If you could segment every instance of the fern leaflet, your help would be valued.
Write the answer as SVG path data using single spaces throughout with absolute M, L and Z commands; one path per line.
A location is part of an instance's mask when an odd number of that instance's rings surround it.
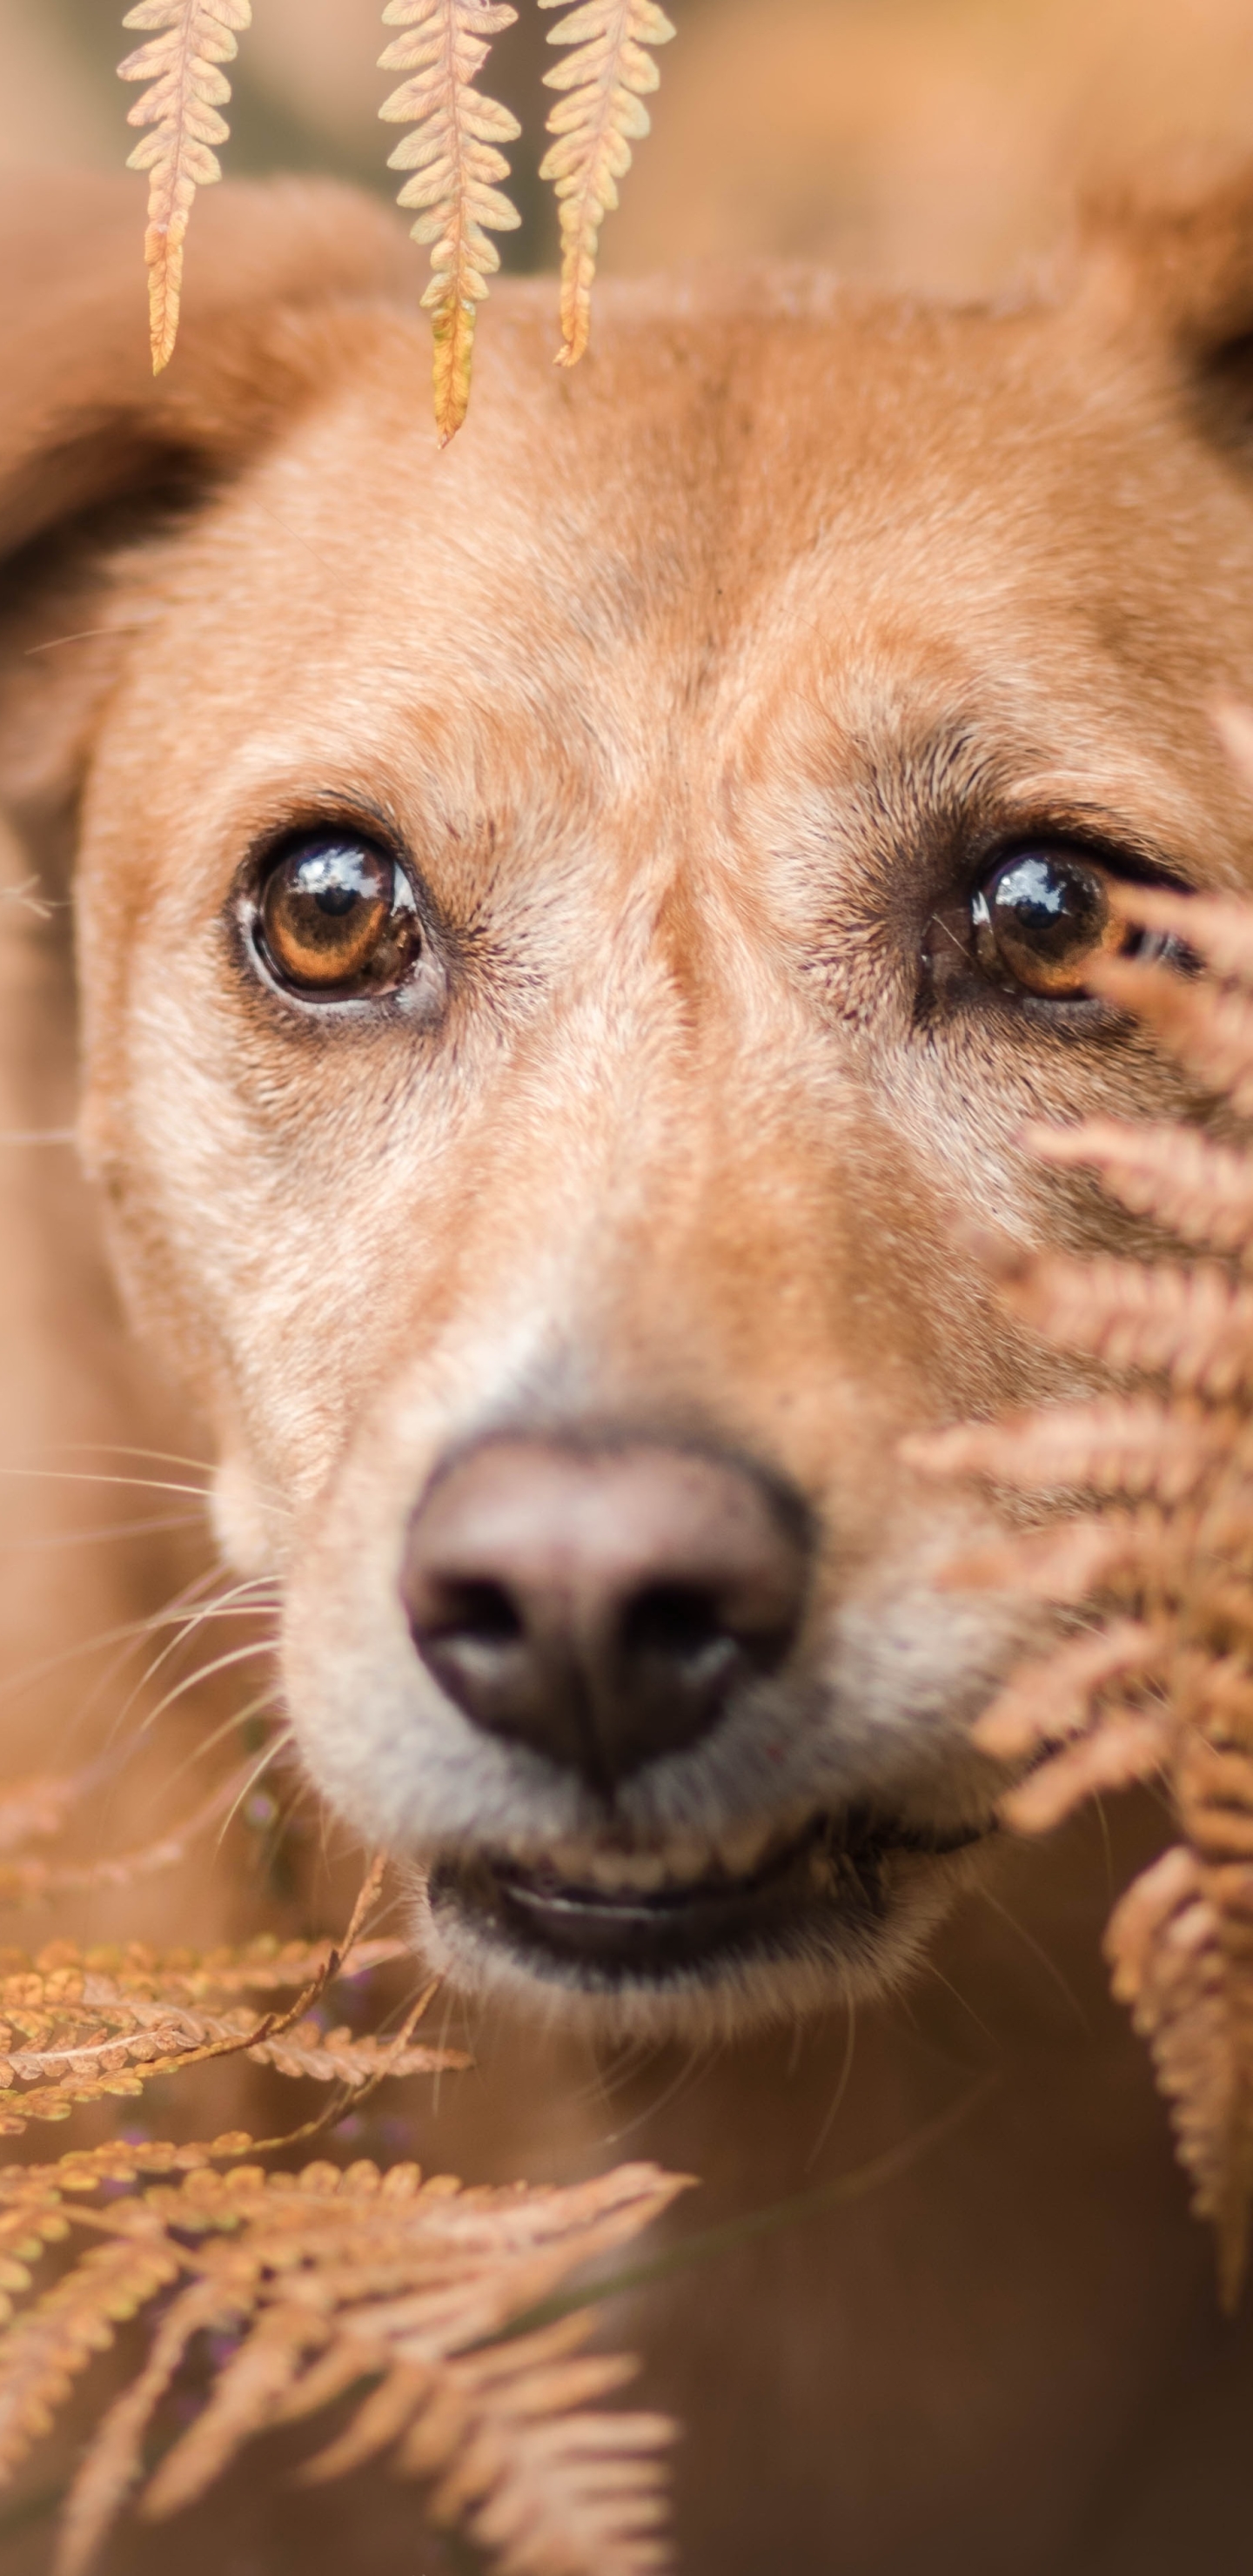
M 222 175 L 214 147 L 228 140 L 228 128 L 219 110 L 230 98 L 230 84 L 220 66 L 236 57 L 236 33 L 251 24 L 251 0 L 139 0 L 122 21 L 128 29 L 156 31 L 119 65 L 119 78 L 150 84 L 127 114 L 130 125 L 153 128 L 132 151 L 127 166 L 150 174 L 145 254 L 149 271 L 150 332 L 154 373 L 160 372 L 173 354 L 180 311 L 184 240 L 196 188 L 216 182 Z
M 618 204 L 617 183 L 631 166 L 633 144 L 649 132 L 650 118 L 643 99 L 658 86 L 658 70 L 646 48 L 668 42 L 676 31 L 655 0 L 582 0 L 550 32 L 549 43 L 577 48 L 568 59 L 545 75 L 546 85 L 565 93 L 548 117 L 548 130 L 555 138 L 541 166 L 541 177 L 552 182 L 559 202 L 562 246 L 561 309 L 562 346 L 557 363 L 572 367 L 587 347 L 599 230 L 605 214 Z M 562 0 L 539 0 L 543 7 L 562 6 Z
M 432 277 L 422 301 L 434 320 L 434 412 L 441 444 L 447 444 L 465 418 L 469 394 L 476 310 L 501 259 L 489 231 L 517 228 L 520 218 L 498 183 L 509 176 L 509 165 L 499 146 L 516 138 L 521 129 L 511 113 L 472 86 L 494 36 L 517 19 L 507 0 L 388 0 L 383 23 L 405 30 L 384 50 L 379 67 L 409 74 L 378 111 L 386 122 L 418 122 L 389 157 L 389 167 L 412 172 L 398 193 L 400 206 L 420 210 L 412 229 L 415 240 L 430 245 Z

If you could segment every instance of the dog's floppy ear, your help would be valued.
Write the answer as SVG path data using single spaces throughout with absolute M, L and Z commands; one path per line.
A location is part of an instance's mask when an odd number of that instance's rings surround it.
M 1093 201 L 1087 209 L 1083 238 L 1090 296 L 1105 322 L 1112 318 L 1164 351 L 1197 423 L 1211 437 L 1253 452 L 1253 164 L 1244 163 L 1216 184 L 1181 181 L 1152 191 L 1124 189 Z
M 227 470 L 300 395 L 302 375 L 312 390 L 319 363 L 317 333 L 291 329 L 291 317 L 337 302 L 404 292 L 413 271 L 400 228 L 382 207 L 333 184 L 296 182 L 227 186 L 198 205 L 188 248 L 185 316 L 174 360 L 154 381 L 148 349 L 140 198 L 124 178 L 35 180 L 0 181 L 0 555 L 7 555 L 67 513 L 136 486 L 167 456 Z
M 223 187 L 198 206 L 189 242 L 182 331 L 171 365 L 154 381 L 147 338 L 141 195 L 126 178 L 33 180 L 0 180 L 0 792 L 44 880 L 58 883 L 70 855 L 77 788 L 114 669 L 125 620 L 104 632 L 96 592 L 112 541 L 140 534 L 145 513 L 222 480 L 351 361 L 355 307 L 370 332 L 369 306 L 419 297 L 422 275 L 399 224 L 381 205 L 336 184 L 298 181 Z

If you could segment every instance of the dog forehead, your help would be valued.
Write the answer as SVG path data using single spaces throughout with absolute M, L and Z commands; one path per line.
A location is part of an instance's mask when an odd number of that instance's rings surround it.
M 241 779 L 351 747 L 362 768 L 403 757 L 473 808 L 493 770 L 573 800 L 715 790 L 730 768 L 792 765 L 875 729 L 916 739 L 927 722 L 1018 728 L 1027 769 L 1083 742 L 1171 739 L 1190 761 L 1209 757 L 1204 704 L 1253 667 L 1253 582 L 1232 581 L 1241 558 L 1253 574 L 1253 527 L 1244 488 L 1206 452 L 1149 368 L 1066 309 L 953 313 L 774 283 L 719 303 L 660 289 L 609 291 L 591 355 L 573 381 L 553 366 L 549 314 L 530 285 L 508 286 L 482 328 L 471 419 L 446 452 L 435 449 L 422 396 L 427 351 L 409 320 L 394 311 L 358 323 L 320 395 L 171 551 L 163 615 L 139 655 L 141 727 L 173 791 L 219 768 L 225 750 Z
M 996 316 L 826 294 L 792 310 L 780 283 L 775 296 L 710 309 L 674 290 L 606 295 L 593 348 L 575 377 L 553 368 L 549 318 L 530 286 L 514 287 L 481 325 L 471 417 L 446 451 L 434 446 L 423 396 L 427 351 L 405 316 L 386 314 L 329 364 L 325 393 L 225 504 L 218 532 L 241 510 L 252 519 L 241 574 L 260 626 L 281 628 L 287 603 L 305 606 L 335 580 L 340 608 L 495 673 L 525 635 L 531 660 L 662 643 L 697 676 L 712 642 L 812 611 L 856 614 L 857 603 L 910 588 L 948 597 L 960 577 L 987 622 L 1029 584 L 1037 620 L 1145 595 L 1179 573 L 1170 556 L 1192 531 L 1208 537 L 1231 483 L 1189 433 L 1184 409 L 1078 310 L 1042 307 Z M 282 573 L 277 585 L 256 581 L 258 561 Z

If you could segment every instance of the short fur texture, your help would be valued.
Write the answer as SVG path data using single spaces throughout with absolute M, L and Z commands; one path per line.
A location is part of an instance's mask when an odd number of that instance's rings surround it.
M 800 1652 L 717 1737 L 627 1783 L 613 1830 L 665 1856 L 868 1805 L 939 1841 L 987 1827 L 997 1779 L 967 1731 L 1023 1636 L 1002 1604 L 931 1589 L 935 1567 L 989 1526 L 982 1505 L 934 1493 L 898 1456 L 903 1434 L 1061 1387 L 1065 1369 L 1004 1318 L 968 1240 L 970 1217 L 1024 1245 L 1136 1241 L 1079 1183 L 1035 1166 L 1017 1141 L 1024 1118 L 1170 1110 L 1179 1077 L 1101 1006 L 1017 1003 L 976 974 L 961 929 L 978 865 L 1004 843 L 1074 831 L 1197 884 L 1249 882 L 1249 810 L 1214 754 L 1210 702 L 1253 695 L 1253 457 L 1247 456 L 1253 186 L 1196 205 L 1106 214 L 1047 290 L 1007 311 L 915 309 L 793 273 L 603 292 L 596 347 L 577 383 L 553 373 L 546 294 L 511 284 L 480 344 L 474 417 L 442 458 L 424 420 L 420 283 L 389 220 L 330 189 L 228 190 L 199 209 L 178 358 L 150 385 L 128 192 L 102 186 L 43 214 L 0 203 L 0 523 L 10 555 L 0 779 L 24 857 L 55 897 L 75 874 L 82 1023 L 81 1141 L 142 1363 L 113 1321 L 89 1203 L 47 1164 L 15 1163 L 7 1276 L 16 1457 L 57 1438 L 144 1438 L 161 1381 L 183 1388 L 214 1445 L 217 1532 L 231 1566 L 281 1583 L 285 1699 L 305 1763 L 334 1812 L 417 1862 L 490 1844 L 579 1864 L 604 1831 L 585 1794 L 531 1756 L 475 1735 L 414 1658 L 396 1583 L 413 1502 L 450 1448 L 498 1427 L 622 1424 L 731 1445 L 791 1480 L 821 1533 Z M 664 2393 L 692 2411 L 688 2566 L 729 2570 L 852 2571 L 1162 2571 L 1207 2459 L 1215 2544 L 1248 2513 L 1248 2464 L 1206 2431 L 1242 2401 L 1248 2342 L 1219 2351 L 1146 2079 L 1097 1989 L 1102 1856 L 1082 1835 L 1014 1882 L 1013 1904 L 1096 2017 L 1088 2036 L 977 1890 L 943 1940 L 970 2022 L 922 1978 L 915 2028 L 889 2003 L 859 2041 L 835 2162 L 911 2135 L 989 2054 L 1003 2075 L 997 2100 L 882 2198 L 728 2269 L 668 2337 Z M 515 2170 L 570 2077 L 564 2028 L 650 2047 L 648 2151 L 693 2165 L 742 2208 L 797 2190 L 824 2143 L 849 2005 L 888 1991 L 983 1859 L 894 1861 L 883 1920 L 861 1943 L 668 1993 L 539 1995 L 553 2037 L 524 2042 L 525 2109 L 502 2036 L 475 2106 L 443 2114 L 460 2156 Z M 257 971 L 244 926 L 253 855 L 288 828 L 347 813 L 377 820 L 413 854 L 427 903 L 427 964 L 385 1013 L 293 1006 Z M 58 917 L 11 939 L 14 1128 L 59 1124 L 72 1078 L 71 987 Z M 526 1970 L 442 1914 L 421 1935 L 472 1987 L 503 1990 L 489 2033 L 538 2000 Z M 5 1656 L 33 1661 L 40 1624 L 90 1621 L 15 1576 Z M 161 1592 L 161 1542 L 129 1542 L 89 1613 Z M 654 2069 L 679 2042 L 724 2053 L 675 2106 Z M 552 2155 L 588 2152 L 616 2124 L 586 2098 Z M 296 2518 L 269 2536 L 267 2567 L 307 2562 Z M 42 1746 L 73 1698 L 59 1682 L 32 1719 Z M 1212 2401 L 1199 2428 L 1180 2392 L 1208 2370 Z

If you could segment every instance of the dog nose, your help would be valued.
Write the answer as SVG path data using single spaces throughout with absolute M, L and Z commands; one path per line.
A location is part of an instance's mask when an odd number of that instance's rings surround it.
M 580 1771 L 601 1793 L 650 1760 L 687 1748 L 716 1723 L 737 1686 L 780 1665 L 794 1641 L 803 1605 L 809 1551 L 805 1508 L 755 1469 L 729 1458 L 639 1440 L 593 1448 L 555 1439 L 502 1437 L 486 1440 L 437 1475 L 411 1523 L 402 1584 L 416 1650 L 445 1693 L 479 1726 Z

